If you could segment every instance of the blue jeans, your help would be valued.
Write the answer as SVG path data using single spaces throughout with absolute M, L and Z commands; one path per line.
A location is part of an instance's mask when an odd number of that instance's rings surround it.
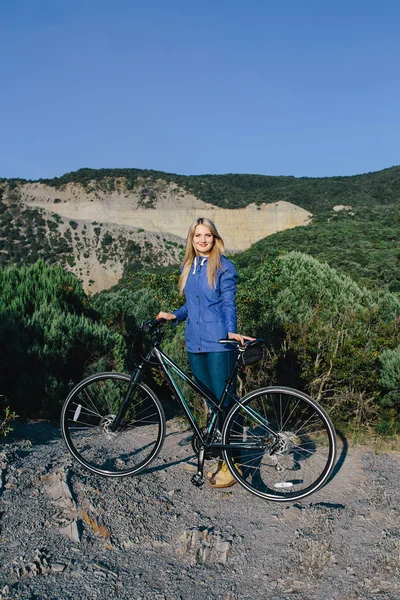
M 214 401 L 218 402 L 221 397 L 227 381 L 230 375 L 236 359 L 236 352 L 232 351 L 222 351 L 220 352 L 188 353 L 188 357 L 190 366 L 195 379 L 200 386 L 204 387 Z M 223 406 L 223 413 L 219 420 L 219 428 L 221 429 L 224 420 L 231 407 L 234 402 L 228 395 Z M 229 390 L 232 395 L 236 395 L 236 375 Z

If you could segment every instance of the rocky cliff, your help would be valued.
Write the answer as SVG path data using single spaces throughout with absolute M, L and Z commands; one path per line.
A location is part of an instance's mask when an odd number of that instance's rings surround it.
M 306 210 L 288 202 L 280 201 L 270 204 L 250 204 L 244 208 L 230 209 L 220 208 L 207 203 L 179 188 L 176 184 L 159 181 L 153 188 L 154 195 L 150 201 L 143 198 L 142 190 L 138 189 L 128 191 L 121 185 L 115 191 L 108 193 L 96 188 L 88 190 L 78 184 L 68 184 L 62 189 L 56 189 L 40 183 L 24 184 L 21 189 L 21 197 L 28 206 L 42 207 L 67 218 L 88 221 L 96 219 L 120 225 L 140 228 L 153 233 L 166 233 L 185 238 L 190 223 L 199 216 L 206 216 L 215 222 L 228 248 L 237 251 L 246 249 L 254 242 L 273 233 L 308 223 L 312 215 Z
M 29 261 L 29 257 L 42 256 L 41 248 L 45 248 L 44 259 L 62 264 L 80 277 L 86 290 L 96 292 L 116 284 L 129 264 L 148 267 L 176 264 L 182 255 L 188 227 L 195 218 L 206 216 L 215 222 L 229 251 L 242 251 L 260 239 L 273 233 L 309 223 L 312 216 L 310 212 L 287 201 L 257 204 L 253 202 L 240 209 L 221 208 L 205 202 L 173 182 L 161 180 L 139 181 L 133 189 L 128 189 L 126 180 L 122 177 L 108 187 L 107 180 L 85 183 L 72 182 L 56 187 L 40 182 L 21 182 L 14 186 L 3 185 L 2 211 L 8 227 L 5 236 L 0 231 L 0 237 L 10 253 Z

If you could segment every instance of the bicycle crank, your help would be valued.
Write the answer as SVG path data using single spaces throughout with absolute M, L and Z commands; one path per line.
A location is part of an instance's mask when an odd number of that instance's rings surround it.
M 221 450 L 217 449 L 209 448 L 205 448 L 204 455 L 204 460 L 211 460 L 215 458 L 219 458 L 221 455 Z M 199 437 L 194 433 L 191 440 L 191 444 L 194 452 L 198 456 L 200 449 L 201 445 L 201 441 Z M 221 442 L 221 437 L 219 432 L 215 432 L 213 438 L 212 442 Z M 200 430 L 204 438 L 205 438 L 207 434 L 207 428 L 205 427 Z
M 199 449 L 198 456 L 198 461 L 197 472 L 196 474 L 192 476 L 191 481 L 196 487 L 201 487 L 204 483 L 204 478 L 203 471 L 205 455 L 205 449 L 203 445 L 201 445 Z

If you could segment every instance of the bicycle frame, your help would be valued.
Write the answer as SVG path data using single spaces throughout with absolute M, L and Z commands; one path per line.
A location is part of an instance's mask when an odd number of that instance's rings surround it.
M 221 398 L 217 402 L 201 387 L 192 379 L 188 373 L 184 370 L 159 347 L 160 338 L 156 337 L 152 347 L 143 361 L 132 373 L 128 391 L 117 415 L 109 429 L 112 433 L 117 429 L 124 415 L 129 404 L 129 399 L 133 389 L 141 380 L 144 367 L 146 363 L 150 362 L 151 358 L 155 358 L 158 364 L 162 369 L 177 401 L 182 407 L 189 421 L 191 427 L 200 441 L 202 452 L 206 449 L 223 450 L 231 450 L 252 449 L 256 447 L 254 443 L 246 442 L 239 442 L 226 445 L 212 440 L 217 427 L 218 416 L 223 412 L 222 407 L 228 395 L 236 404 L 240 404 L 240 400 L 229 391 L 230 387 L 238 369 L 238 363 L 236 362 L 226 383 Z M 185 399 L 182 392 L 174 378 L 173 374 L 177 375 L 184 381 L 212 407 L 211 416 L 205 434 L 199 426 L 193 413 Z M 272 452 L 277 439 L 275 431 L 270 428 L 267 421 L 249 407 L 244 409 L 270 433 L 273 441 L 268 444 Z
M 159 347 L 154 347 L 153 354 L 157 359 L 171 387 L 178 402 L 182 407 L 193 429 L 203 445 L 207 445 L 207 442 L 203 435 L 203 433 L 196 420 L 178 385 L 173 376 L 173 372 L 183 380 L 210 405 L 213 407 L 210 420 L 207 427 L 207 434 L 206 438 L 210 439 L 216 428 L 218 415 L 223 412 L 222 407 L 227 395 L 236 401 L 236 398 L 228 391 L 237 369 L 236 363 L 227 381 L 222 395 L 218 403 L 190 377 L 188 373 L 182 369 L 166 354 Z
M 94 473 L 110 477 L 133 475 L 144 471 L 161 450 L 166 431 L 165 411 L 151 385 L 146 385 L 145 373 L 155 367 L 162 372 L 176 400 L 184 412 L 193 435 L 192 444 L 197 460 L 197 468 L 190 481 L 199 488 L 204 482 L 204 460 L 221 457 L 232 475 L 244 488 L 262 498 L 279 501 L 284 501 L 302 498 L 320 488 L 328 479 L 334 466 L 336 442 L 334 428 L 326 412 L 313 399 L 303 392 L 282 386 L 263 387 L 252 391 L 239 399 L 235 393 L 235 377 L 240 367 L 254 362 L 260 358 L 260 352 L 246 351 L 262 344 L 264 340 L 248 340 L 243 346 L 234 340 L 224 339 L 220 342 L 237 346 L 237 357 L 219 399 L 200 381 L 195 381 L 191 372 L 182 368 L 160 348 L 162 321 L 153 320 L 143 323 L 139 333 L 154 334 L 141 358 L 131 375 L 114 372 L 99 372 L 85 378 L 72 389 L 64 404 L 61 417 L 62 434 L 69 450 L 79 463 Z M 192 404 L 192 394 L 208 405 L 207 428 L 202 419 L 196 420 L 197 413 Z M 214 476 L 223 467 L 222 463 L 208 477 L 211 487 L 220 487 L 220 481 Z M 228 486 L 235 480 L 228 479 Z
M 236 362 L 226 383 L 220 400 L 216 403 L 196 382 L 163 351 L 156 344 L 149 354 L 155 356 L 161 367 L 179 404 L 181 405 L 189 421 L 192 428 L 203 446 L 208 449 L 212 449 L 225 450 L 225 449 L 236 450 L 254 448 L 254 444 L 243 442 L 226 445 L 213 441 L 213 435 L 216 429 L 218 417 L 223 411 L 222 407 L 228 395 L 235 403 L 241 404 L 237 397 L 231 394 L 229 390 L 239 365 Z M 173 372 L 183 380 L 197 393 L 213 407 L 205 436 L 198 424 L 178 385 L 173 376 Z M 274 431 L 270 429 L 267 422 L 258 415 L 251 409 L 245 409 L 264 426 L 273 437 L 275 442 L 276 435 Z

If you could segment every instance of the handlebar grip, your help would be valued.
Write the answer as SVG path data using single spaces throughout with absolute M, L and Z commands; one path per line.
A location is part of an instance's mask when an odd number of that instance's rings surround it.
M 261 338 L 258 338 L 254 340 L 245 340 L 244 346 L 241 345 L 240 341 L 236 340 L 228 339 L 220 339 L 219 342 L 221 344 L 230 344 L 235 345 L 242 348 L 244 347 L 246 348 L 258 345 L 265 344 L 265 340 Z
M 158 326 L 166 322 L 166 319 L 153 319 L 155 320 L 150 320 L 142 322 L 139 329 L 145 333 L 149 333 L 156 329 Z

